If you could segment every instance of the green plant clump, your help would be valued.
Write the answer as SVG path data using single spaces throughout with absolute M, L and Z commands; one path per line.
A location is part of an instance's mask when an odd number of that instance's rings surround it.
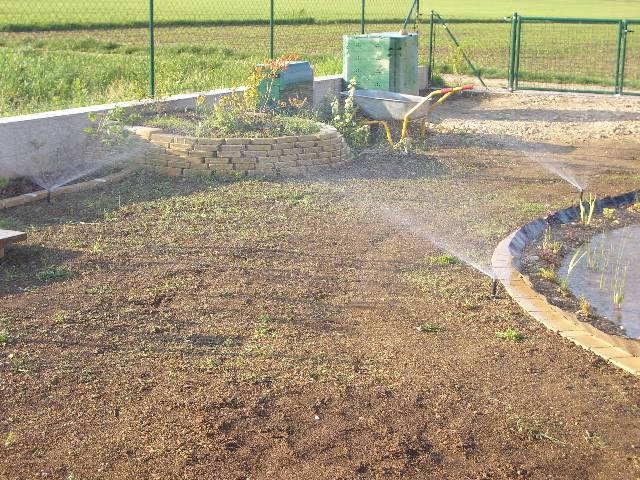
M 5 189 L 8 185 L 9 184 L 9 180 L 7 178 L 0 176 L 0 190 L 1 190 Z
M 41 271 L 37 273 L 37 278 L 42 281 L 48 282 L 49 281 L 65 280 L 71 278 L 73 275 L 73 273 L 67 270 L 61 269 L 57 269 L 53 268 L 48 270 Z
M 444 329 L 441 325 L 433 323 L 425 323 L 417 327 L 417 330 L 422 333 L 435 333 L 443 331 Z
M 523 341 L 525 337 L 514 329 L 513 328 L 509 328 L 504 331 L 500 331 L 496 332 L 496 336 L 498 339 L 506 341 L 519 342 Z
M 290 98 L 285 101 L 276 102 L 272 98 L 274 83 L 281 73 L 287 70 L 289 63 L 298 59 L 294 56 L 283 56 L 276 59 L 266 61 L 264 65 L 256 67 L 251 75 L 244 82 L 247 87 L 243 92 L 235 91 L 223 97 L 212 107 L 208 109 L 204 95 L 197 98 L 194 112 L 188 116 L 164 113 L 156 113 L 143 121 L 146 126 L 160 128 L 182 135 L 219 138 L 234 137 L 266 138 L 271 137 L 303 135 L 318 133 L 320 129 L 306 108 L 306 99 Z
M 360 124 L 356 120 L 356 113 L 357 109 L 354 106 L 354 99 L 356 88 L 356 82 L 355 78 L 350 81 L 348 88 L 348 95 L 344 103 L 343 108 L 341 112 L 338 98 L 334 99 L 331 106 L 331 113 L 332 117 L 329 123 L 337 129 L 354 150 L 359 151 L 363 149 L 368 145 L 370 130 L 369 126 Z
M 435 256 L 430 258 L 430 263 L 443 266 L 454 265 L 461 263 L 458 258 L 450 254 L 441 254 L 443 255 Z

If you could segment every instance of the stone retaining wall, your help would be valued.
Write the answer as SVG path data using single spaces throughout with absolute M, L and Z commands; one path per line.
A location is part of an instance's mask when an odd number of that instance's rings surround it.
M 174 176 L 238 176 L 282 175 L 293 176 L 322 172 L 342 165 L 353 160 L 351 149 L 336 129 L 328 125 L 320 124 L 320 132 L 315 134 L 272 138 L 228 138 L 224 139 L 200 138 L 168 134 L 159 129 L 146 127 L 130 127 L 134 133 L 152 144 L 151 148 L 145 153 L 134 158 L 134 162 L 159 173 Z

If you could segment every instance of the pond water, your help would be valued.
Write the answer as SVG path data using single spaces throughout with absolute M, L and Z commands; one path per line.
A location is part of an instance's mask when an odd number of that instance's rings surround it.
M 585 297 L 594 312 L 622 326 L 629 337 L 640 338 L 640 267 L 640 225 L 634 225 L 596 235 L 585 245 L 566 257 L 559 273 L 559 277 L 567 280 L 569 290 L 578 298 Z

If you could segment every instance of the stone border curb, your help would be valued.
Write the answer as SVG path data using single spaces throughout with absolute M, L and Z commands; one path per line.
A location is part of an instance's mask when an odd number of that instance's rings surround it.
M 525 247 L 540 236 L 548 223 L 566 223 L 579 219 L 579 208 L 575 206 L 559 211 L 543 219 L 538 219 L 523 226 L 501 241 L 493 253 L 491 264 L 497 280 L 501 282 L 510 296 L 531 316 L 551 330 L 632 374 L 640 375 L 640 340 L 619 337 L 605 333 L 585 322 L 580 321 L 574 313 L 567 312 L 549 303 L 543 295 L 534 290 L 529 278 L 521 272 L 521 258 Z M 634 202 L 639 191 L 634 191 L 625 194 L 605 198 L 596 202 L 596 212 L 601 212 L 603 208 L 622 206 Z
M 62 195 L 84 191 L 108 184 L 114 183 L 123 179 L 130 175 L 135 169 L 129 167 L 110 175 L 80 183 L 62 186 L 54 190 L 50 193 L 50 198 L 56 198 Z M 38 191 L 4 199 L 0 199 L 0 210 L 6 209 L 38 202 L 46 199 L 49 195 L 46 190 L 40 190 Z

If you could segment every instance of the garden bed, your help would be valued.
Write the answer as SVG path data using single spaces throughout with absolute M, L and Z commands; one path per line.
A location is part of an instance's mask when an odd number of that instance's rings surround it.
M 0 200 L 9 198 L 29 193 L 35 192 L 41 189 L 38 185 L 25 178 L 18 178 L 16 179 L 11 179 L 6 181 L 6 184 L 3 188 L 2 185 L 5 182 L 0 183 Z
M 568 312 L 574 312 L 580 320 L 587 322 L 602 331 L 611 335 L 626 336 L 625 327 L 617 320 L 593 309 L 586 295 L 572 293 L 571 285 L 573 270 L 583 262 L 593 265 L 594 269 L 596 263 L 622 261 L 634 268 L 637 259 L 631 258 L 618 259 L 615 251 L 595 252 L 585 246 L 593 237 L 606 232 L 611 232 L 628 226 L 640 224 L 640 202 L 628 206 L 606 209 L 604 215 L 596 215 L 588 225 L 578 220 L 567 223 L 552 222 L 539 238 L 527 245 L 522 254 L 521 261 L 523 272 L 528 275 L 535 289 L 545 295 L 549 302 Z M 603 273 L 602 288 L 605 292 L 613 287 Z

